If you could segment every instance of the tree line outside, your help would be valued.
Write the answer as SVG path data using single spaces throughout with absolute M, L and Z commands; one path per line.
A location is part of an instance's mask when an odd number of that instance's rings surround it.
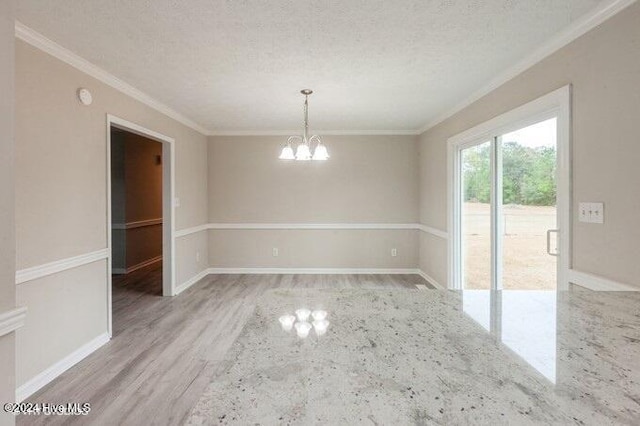
M 515 142 L 507 142 L 502 145 L 503 179 L 503 203 L 521 205 L 552 206 L 556 205 L 556 148 L 547 146 L 527 147 Z M 491 180 L 490 163 L 491 147 L 489 142 L 463 151 L 462 161 L 464 201 L 469 202 L 490 203 L 490 184 Z

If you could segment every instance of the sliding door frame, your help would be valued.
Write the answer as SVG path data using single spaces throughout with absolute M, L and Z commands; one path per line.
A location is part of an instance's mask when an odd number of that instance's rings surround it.
M 558 260 L 557 290 L 568 290 L 568 276 L 571 265 L 571 199 L 571 86 L 567 85 L 550 93 L 465 131 L 448 139 L 448 227 L 450 234 L 448 249 L 448 288 L 453 289 L 463 289 L 462 276 L 463 271 L 462 234 L 462 218 L 461 154 L 462 150 L 490 140 L 492 145 L 491 164 L 492 181 L 491 194 L 491 217 L 492 249 L 491 260 L 492 278 L 491 289 L 499 290 L 502 266 L 497 254 L 501 252 L 499 245 L 501 239 L 496 237 L 501 226 L 499 219 L 501 208 L 501 172 L 495 169 L 501 166 L 499 136 L 551 118 L 557 118 L 557 178 Z

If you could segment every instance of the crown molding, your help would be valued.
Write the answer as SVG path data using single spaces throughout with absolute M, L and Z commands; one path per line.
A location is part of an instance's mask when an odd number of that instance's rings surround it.
M 200 125 L 183 114 L 175 110 L 97 66 L 20 22 L 15 20 L 15 37 L 43 51 L 111 87 L 198 132 L 205 136 L 286 136 L 299 133 L 300 130 L 209 130 Z M 317 132 L 323 135 L 417 135 L 420 134 L 413 130 L 328 130 Z
M 15 36 L 19 39 L 45 52 L 109 86 L 142 103 L 196 131 L 206 136 L 211 132 L 184 115 L 157 100 L 83 58 L 27 26 L 16 20 L 15 23 Z
M 421 134 L 415 130 L 315 130 L 313 133 L 323 136 L 331 135 L 348 136 L 374 136 L 378 135 L 401 136 L 415 136 Z M 288 136 L 300 134 L 300 129 L 295 130 L 254 130 L 250 131 L 234 130 L 227 130 L 213 131 L 208 133 L 207 136 Z
M 600 5 L 538 48 L 522 60 L 493 79 L 452 108 L 446 111 L 416 130 L 318 130 L 317 133 L 324 135 L 364 135 L 402 135 L 413 136 L 421 134 L 444 121 L 560 49 L 636 2 L 636 0 L 615 0 Z M 17 38 L 47 53 L 161 113 L 206 136 L 285 136 L 299 133 L 300 130 L 209 130 L 177 111 L 139 90 L 53 41 L 29 27 L 15 20 L 15 34 Z
M 613 0 L 615 1 L 602 3 L 591 12 L 587 14 L 546 42 L 523 59 L 500 74 L 478 90 L 474 92 L 464 100 L 418 129 L 416 134 L 421 134 L 441 123 L 528 69 L 612 17 L 637 1 L 635 0 Z

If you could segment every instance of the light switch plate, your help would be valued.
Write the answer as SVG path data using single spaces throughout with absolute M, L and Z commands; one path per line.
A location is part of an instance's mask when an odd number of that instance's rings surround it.
M 579 205 L 579 210 L 578 214 L 579 218 L 579 222 L 588 223 L 604 224 L 604 203 L 598 202 L 580 202 Z
M 581 202 L 580 204 L 579 202 L 579 213 L 578 211 L 579 218 L 579 222 L 588 223 L 590 222 L 590 213 L 589 215 L 590 207 L 590 203 Z
M 597 202 L 599 203 L 591 203 L 590 214 L 590 222 L 592 223 L 603 224 L 604 222 L 604 203 Z

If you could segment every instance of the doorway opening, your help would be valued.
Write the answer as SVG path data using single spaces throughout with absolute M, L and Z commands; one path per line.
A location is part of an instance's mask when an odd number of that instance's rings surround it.
M 109 277 L 108 293 L 109 333 L 113 333 L 113 306 L 129 306 L 137 298 L 150 295 L 173 296 L 174 281 L 173 244 L 173 139 L 169 138 L 116 117 L 107 116 L 107 132 L 108 216 L 107 221 L 109 252 Z
M 570 213 L 569 87 L 565 87 L 450 139 L 449 144 L 450 170 L 450 227 L 452 234 L 450 249 L 450 282 L 452 288 L 474 290 L 555 290 L 568 288 Z

